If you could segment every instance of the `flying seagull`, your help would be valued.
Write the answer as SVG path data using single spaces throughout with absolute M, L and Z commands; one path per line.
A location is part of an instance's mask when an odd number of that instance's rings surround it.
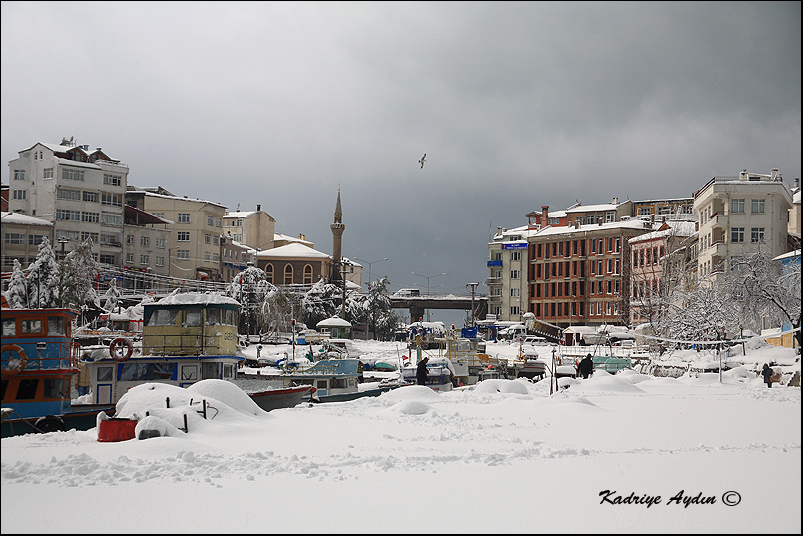
M 426 153 L 425 152 L 423 156 L 419 161 L 419 162 L 421 165 L 421 169 L 423 169 L 426 157 Z

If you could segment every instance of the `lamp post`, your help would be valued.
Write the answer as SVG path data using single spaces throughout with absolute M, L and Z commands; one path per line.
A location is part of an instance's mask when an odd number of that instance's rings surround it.
M 427 297 L 429 297 L 430 285 L 429 281 L 432 277 L 433 278 L 446 275 L 445 271 L 444 273 L 443 273 L 431 276 L 426 276 L 412 272 L 410 272 L 414 275 L 418 275 L 417 276 L 426 278 L 427 280 Z M 426 311 L 427 315 L 428 321 L 430 321 L 428 310 Z
M 61 245 L 60 273 L 59 294 L 59 304 L 60 308 L 64 308 L 64 287 L 63 280 L 65 265 L 65 246 L 69 241 L 66 237 L 62 236 L 58 241 Z
M 388 259 L 389 258 L 385 258 L 375 261 L 369 262 L 355 257 L 354 259 L 368 264 L 369 266 L 369 276 L 368 283 L 369 289 L 370 291 L 371 277 L 371 270 L 372 264 L 380 262 L 387 261 Z

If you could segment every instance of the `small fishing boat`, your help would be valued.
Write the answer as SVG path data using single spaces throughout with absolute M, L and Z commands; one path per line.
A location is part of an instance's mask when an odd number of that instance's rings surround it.
M 444 357 L 429 357 L 426 367 L 427 369 L 427 376 L 426 385 L 435 391 L 442 392 L 452 391 L 454 387 L 452 380 L 454 366 L 448 358 Z M 411 364 L 402 368 L 402 377 L 405 382 L 414 384 L 417 383 L 417 365 Z
M 0 314 L 2 325 L 2 347 L 0 359 L 2 367 L 2 423 L 0 427 L 0 436 L 5 437 L 34 432 L 64 431 L 70 429 L 87 430 L 95 426 L 97 414 L 102 411 L 112 415 L 116 409 L 112 403 L 80 406 L 71 404 L 71 385 L 73 375 L 77 373 L 77 345 L 71 337 L 71 323 L 77 312 L 70 309 L 57 308 L 35 309 L 15 309 L 3 307 Z
M 316 392 L 302 398 L 302 400 L 311 400 L 315 402 L 336 402 L 352 400 L 366 396 L 377 396 L 402 384 L 385 384 L 375 388 L 361 388 L 359 380 L 360 374 L 359 368 L 360 360 L 353 358 L 324 359 L 309 365 L 303 365 L 298 362 L 291 363 L 286 366 L 281 377 L 285 388 L 305 386 L 311 386 L 315 388 Z
M 304 400 L 308 400 L 315 394 L 317 390 L 314 386 L 308 385 L 294 387 L 267 389 L 262 391 L 247 393 L 258 406 L 265 411 L 270 411 L 276 409 L 292 407 L 296 406 Z

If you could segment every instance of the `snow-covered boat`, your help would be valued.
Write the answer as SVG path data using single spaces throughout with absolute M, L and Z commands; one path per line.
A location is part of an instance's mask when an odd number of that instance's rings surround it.
M 293 407 L 301 403 L 304 399 L 308 400 L 316 393 L 316 388 L 310 385 L 304 385 L 298 387 L 278 388 L 268 389 L 251 393 L 247 393 L 254 402 L 262 409 L 266 411 L 270 411 L 274 409 Z
M 452 380 L 452 376 L 458 376 L 454 372 L 455 368 L 448 358 L 444 357 L 429 357 L 426 367 L 427 369 L 427 377 L 426 386 L 436 391 L 445 392 L 453 390 L 454 386 Z M 417 383 L 417 364 L 410 364 L 402 368 L 402 377 L 405 382 L 414 384 Z
M 337 402 L 351 400 L 365 396 L 377 396 L 402 384 L 388 384 L 375 388 L 369 388 L 361 387 L 359 381 L 360 373 L 359 368 L 360 360 L 353 358 L 344 358 L 340 359 L 324 359 L 309 365 L 303 365 L 297 362 L 285 367 L 281 378 L 285 387 L 310 386 L 315 387 L 317 392 L 309 397 L 304 397 L 304 401 L 308 399 L 318 402 Z
M 2 347 L 0 359 L 2 366 L 2 437 L 37 432 L 62 431 L 74 428 L 84 431 L 95 426 L 97 414 L 102 410 L 114 414 L 114 404 L 83 406 L 71 405 L 71 379 L 77 372 L 77 344 L 71 338 L 71 323 L 77 312 L 69 309 L 13 309 L 3 306 L 1 315 L 2 327 Z
M 115 404 L 131 387 L 148 382 L 160 382 L 186 387 L 204 379 L 235 380 L 239 363 L 244 361 L 238 350 L 237 326 L 239 321 L 240 304 L 234 299 L 214 293 L 186 293 L 171 295 L 157 302 L 144 304 L 142 344 L 134 352 L 134 341 L 121 337 L 111 342 L 108 354 L 87 362 L 91 378 L 92 404 Z

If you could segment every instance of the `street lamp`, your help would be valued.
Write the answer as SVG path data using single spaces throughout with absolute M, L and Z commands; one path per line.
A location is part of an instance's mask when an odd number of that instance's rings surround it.
M 65 246 L 69 241 L 66 237 L 61 236 L 58 241 L 61 245 L 60 283 L 59 284 L 59 303 L 61 309 L 64 305 L 64 285 L 63 280 L 65 265 Z
M 412 272 L 410 272 L 414 275 L 418 275 L 417 276 L 426 278 L 427 280 L 427 295 L 429 298 L 430 286 L 429 279 L 433 278 L 446 275 L 445 271 L 444 273 L 443 273 L 431 276 L 426 276 Z M 428 311 L 426 311 L 427 315 L 428 321 L 430 321 L 430 319 Z
M 388 259 L 389 258 L 385 258 L 375 261 L 369 262 L 355 257 L 354 259 L 368 264 L 369 266 L 369 273 L 368 286 L 370 291 L 371 277 L 371 270 L 372 264 L 380 262 L 387 261 Z

